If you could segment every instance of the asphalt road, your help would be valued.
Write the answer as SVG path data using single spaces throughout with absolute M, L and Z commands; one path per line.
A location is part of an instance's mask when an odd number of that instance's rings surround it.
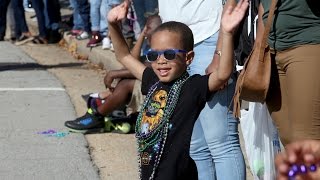
M 0 125 L 0 179 L 78 179 L 99 179 L 98 170 L 94 167 L 89 154 L 87 142 L 82 134 L 69 134 L 62 125 L 66 119 L 72 119 L 76 117 L 74 109 L 69 97 L 61 83 L 56 78 L 17 47 L 7 42 L 0 42 Z

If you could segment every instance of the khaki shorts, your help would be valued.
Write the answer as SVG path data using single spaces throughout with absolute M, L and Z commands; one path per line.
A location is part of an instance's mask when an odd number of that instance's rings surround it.
M 131 98 L 130 102 L 127 105 L 127 109 L 126 111 L 127 115 L 140 111 L 140 109 L 144 101 L 145 96 L 143 94 L 142 96 L 141 87 L 141 81 L 139 80 L 135 80 L 135 82 Z

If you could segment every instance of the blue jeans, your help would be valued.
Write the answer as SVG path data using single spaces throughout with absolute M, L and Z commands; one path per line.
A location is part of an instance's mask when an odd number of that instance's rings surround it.
M 83 30 L 84 30 L 84 23 L 81 16 L 80 15 L 78 7 L 77 2 L 76 0 L 70 0 L 70 4 L 73 9 L 73 25 L 72 29 Z
M 39 36 L 43 38 L 47 38 L 46 20 L 46 19 L 44 11 L 45 7 L 43 0 L 32 0 L 32 4 L 36 14 L 38 26 L 39 34 Z
M 60 6 L 59 1 L 57 0 L 43 0 L 44 4 L 44 11 L 46 26 L 47 29 L 52 30 L 58 30 L 59 26 L 59 22 L 61 21 Z
M 24 8 L 28 8 L 28 0 L 23 0 L 23 6 Z
M 90 23 L 89 25 L 90 19 L 90 6 L 88 2 L 88 0 L 75 0 L 76 3 L 74 5 L 75 7 L 74 8 L 79 10 L 79 13 L 81 17 L 83 24 L 84 31 L 89 32 L 90 32 Z
M 145 14 L 148 13 L 154 14 L 158 7 L 158 1 L 156 0 L 133 0 L 133 3 L 134 7 L 137 17 L 138 22 L 142 31 L 143 27 L 144 28 L 146 21 L 146 19 Z
M 10 0 L 0 0 L 0 41 L 3 41 L 4 39 L 5 34 L 6 30 L 7 13 L 8 6 L 10 2 Z
M 91 30 L 94 31 L 100 31 L 101 34 L 105 36 L 108 34 L 108 26 L 107 22 L 106 17 L 108 13 L 111 9 L 112 7 L 121 3 L 120 0 L 90 0 L 90 7 L 91 25 Z
M 48 38 L 48 30 L 57 30 L 59 26 L 59 24 L 58 24 L 61 19 L 60 10 L 60 6 L 59 1 L 55 0 L 32 0 L 32 4 L 34 9 L 35 10 L 37 19 L 39 32 L 39 36 L 43 37 Z
M 190 155 L 194 160 L 197 166 L 199 180 L 213 180 L 217 179 L 222 180 L 238 180 L 246 179 L 246 170 L 243 155 L 240 147 L 238 131 L 238 120 L 234 118 L 231 111 L 227 111 L 233 96 L 235 87 L 236 78 L 234 76 L 230 78 L 228 86 L 222 90 L 215 93 L 206 104 L 194 126 L 190 148 Z M 195 50 L 195 57 L 189 68 L 189 74 L 205 74 L 205 70 L 212 60 L 216 46 L 218 32 L 212 36 L 205 40 L 195 45 L 194 52 Z
M 13 4 L 11 4 L 14 11 L 14 15 L 15 25 L 15 37 L 18 38 L 20 37 L 22 33 L 30 32 L 29 31 L 29 30 L 26 22 L 24 9 L 23 4 L 23 0 L 12 0 L 11 3 Z

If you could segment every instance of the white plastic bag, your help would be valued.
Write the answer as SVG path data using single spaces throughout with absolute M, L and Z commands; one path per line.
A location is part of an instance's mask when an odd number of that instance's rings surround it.
M 245 144 L 245 148 L 250 168 L 255 180 L 274 180 L 276 176 L 274 161 L 275 155 L 281 151 L 281 148 L 277 130 L 272 121 L 271 117 L 265 104 L 249 102 L 249 111 L 241 110 L 241 114 L 240 123 L 242 131 Z

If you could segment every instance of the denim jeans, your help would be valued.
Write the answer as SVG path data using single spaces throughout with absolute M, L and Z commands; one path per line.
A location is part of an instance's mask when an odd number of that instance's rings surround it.
M 46 30 L 57 30 L 58 28 L 58 24 L 61 18 L 60 14 L 60 10 L 59 1 L 55 0 L 32 0 L 32 4 L 34 9 L 35 10 L 38 23 L 39 35 L 42 37 L 48 37 L 48 31 Z
M 23 0 L 23 6 L 24 8 L 28 8 L 28 0 Z
M 73 5 L 77 6 L 74 8 L 79 10 L 79 13 L 81 17 L 83 24 L 84 31 L 89 32 L 90 32 L 90 6 L 88 2 L 88 0 L 75 0 L 76 3 Z
M 9 6 L 10 0 L 0 0 L 0 40 L 1 42 L 4 38 L 6 30 L 7 14 L 8 4 Z
M 23 4 L 23 0 L 11 0 L 11 4 L 14 11 L 14 15 L 15 25 L 15 37 L 18 38 L 20 37 L 22 33 L 29 32 L 29 30 L 26 22 L 24 9 Z
M 149 14 L 148 13 L 154 14 L 158 7 L 158 1 L 154 0 L 133 0 L 133 3 L 134 7 L 137 17 L 141 30 L 144 28 L 146 21 L 145 13 Z
M 84 30 L 84 23 L 80 14 L 79 11 L 78 7 L 77 2 L 76 0 L 70 0 L 70 4 L 73 9 L 73 25 L 72 29 L 83 30 Z
M 59 26 L 59 22 L 61 21 L 60 6 L 59 1 L 57 0 L 43 0 L 44 4 L 44 11 L 46 26 L 47 29 L 54 30 L 58 30 Z
M 16 26 L 14 18 L 14 13 L 12 4 L 12 0 L 9 4 L 7 12 L 7 26 L 8 24 L 10 31 L 10 35 L 9 33 L 10 38 L 20 38 L 15 36 L 16 32 L 15 34 L 16 29 L 15 31 Z
M 215 93 L 206 104 L 194 126 L 190 148 L 190 155 L 194 160 L 197 166 L 199 180 L 212 180 L 216 179 L 223 180 L 241 180 L 246 178 L 246 170 L 243 155 L 240 147 L 238 131 L 238 120 L 233 117 L 232 112 L 228 111 L 228 108 L 233 96 L 235 87 L 236 78 L 233 75 L 230 79 L 227 87 Z M 190 74 L 205 74 L 205 70 L 212 60 L 216 46 L 218 32 L 209 38 L 195 45 L 194 52 L 195 50 L 195 57 L 188 70 Z
M 47 37 L 46 20 L 44 11 L 45 7 L 43 0 L 32 0 L 32 4 L 36 14 L 38 26 L 39 34 L 40 37 L 47 38 Z
M 109 11 L 110 11 L 112 7 L 121 3 L 121 1 L 119 0 L 90 0 L 90 7 L 91 25 L 91 30 L 94 31 L 100 31 L 101 34 L 105 36 L 107 36 L 108 32 L 108 26 L 107 22 L 106 17 Z

